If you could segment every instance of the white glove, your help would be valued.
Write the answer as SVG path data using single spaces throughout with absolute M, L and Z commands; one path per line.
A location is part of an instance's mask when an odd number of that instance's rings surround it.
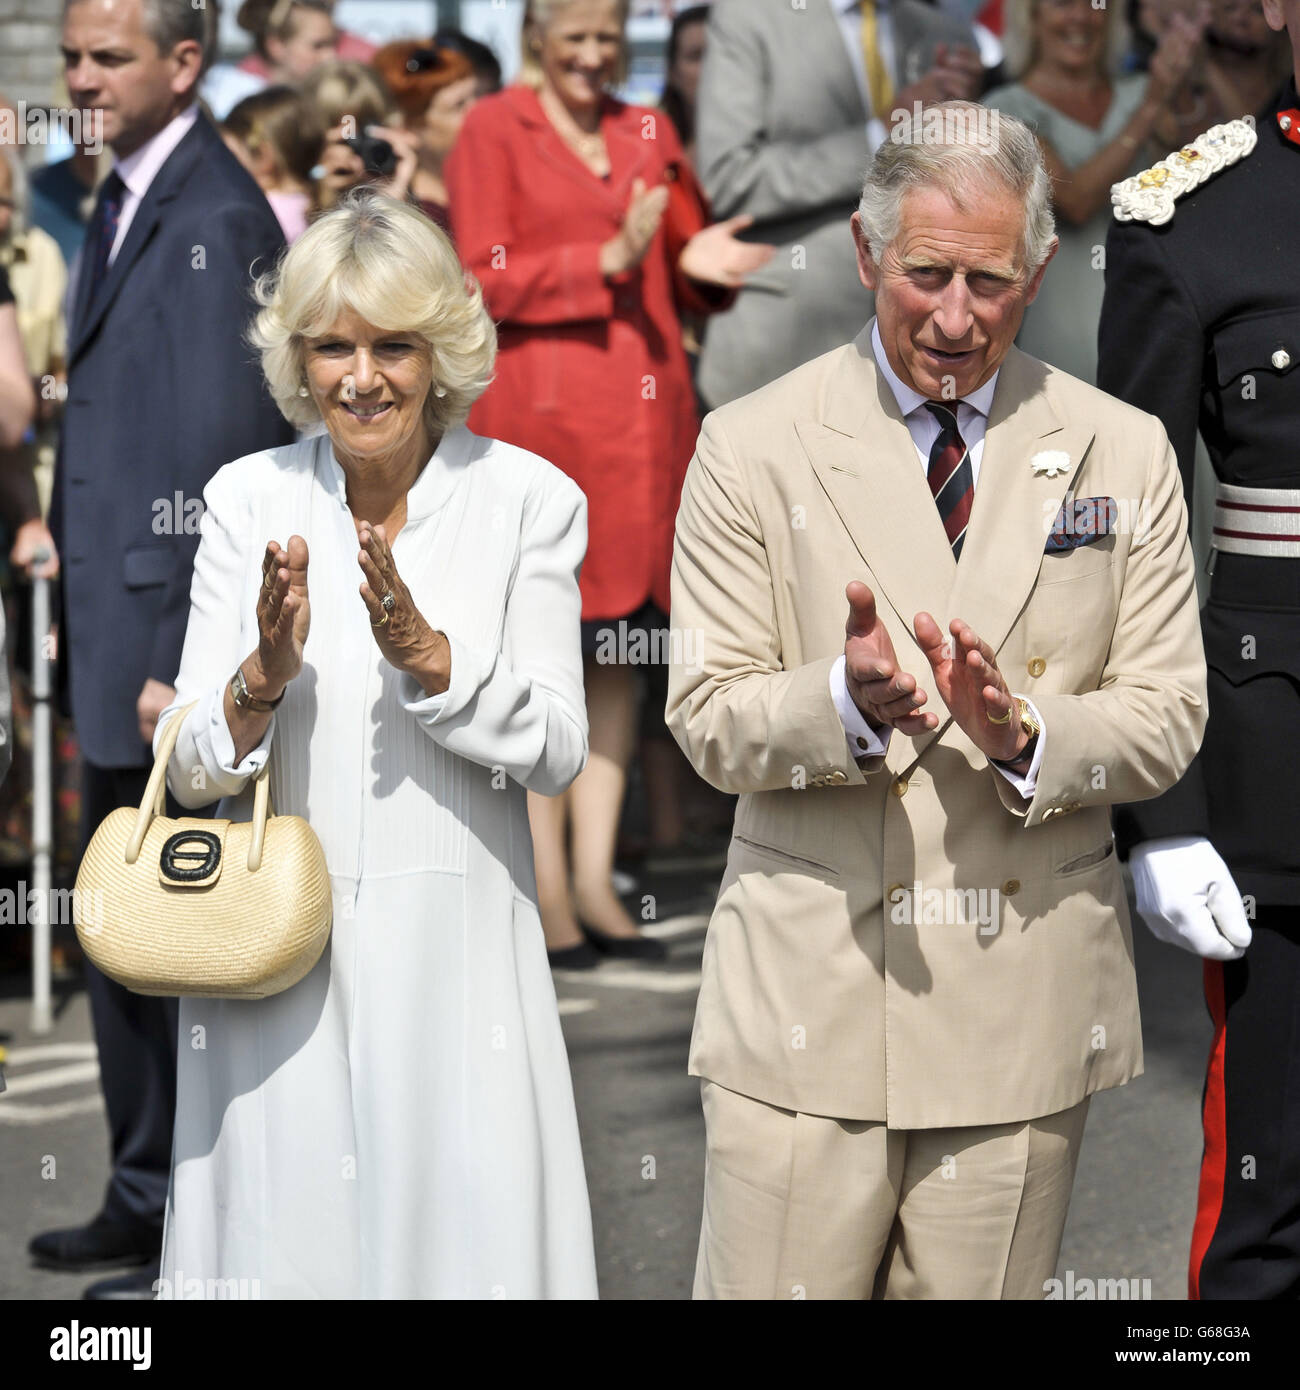
M 1208 959 L 1226 961 L 1240 958 L 1253 937 L 1237 887 L 1225 862 L 1206 837 L 1180 836 L 1142 842 L 1131 851 L 1130 862 L 1140 914 L 1155 937 Z

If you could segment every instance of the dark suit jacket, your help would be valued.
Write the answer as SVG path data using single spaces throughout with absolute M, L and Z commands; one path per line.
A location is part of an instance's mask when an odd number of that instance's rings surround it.
M 83 754 L 98 766 L 131 767 L 152 761 L 138 730 L 135 702 L 147 677 L 172 685 L 180 665 L 203 487 L 220 466 L 235 458 L 294 438 L 266 390 L 256 355 L 243 339 L 252 311 L 250 271 L 271 268 L 285 243 L 269 203 L 202 115 L 158 172 L 92 305 L 84 304 L 89 275 L 81 274 L 70 332 L 68 394 L 50 518 L 64 573 L 60 683 L 69 689 Z

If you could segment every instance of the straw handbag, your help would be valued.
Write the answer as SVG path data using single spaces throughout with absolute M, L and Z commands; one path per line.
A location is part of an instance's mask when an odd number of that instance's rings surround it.
M 252 822 L 165 817 L 165 772 L 182 723 L 198 701 L 179 711 L 167 725 L 140 808 L 115 809 L 98 827 L 82 859 L 74 896 L 77 934 L 87 957 L 106 975 L 138 994 L 260 999 L 291 987 L 312 969 L 324 950 L 333 918 L 330 882 L 321 845 L 304 818 L 270 814 L 268 763 L 256 774 Z

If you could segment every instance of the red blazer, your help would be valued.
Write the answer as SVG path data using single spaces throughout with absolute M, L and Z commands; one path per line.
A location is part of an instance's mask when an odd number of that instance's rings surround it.
M 446 170 L 453 233 L 463 262 L 482 284 L 490 312 L 500 327 L 496 380 L 474 408 L 468 423 L 474 431 L 529 449 L 553 462 L 577 482 L 588 498 L 589 545 L 581 574 L 582 618 L 616 618 L 634 612 L 650 596 L 667 612 L 671 553 L 680 490 L 699 427 L 678 312 L 709 313 L 732 299 L 677 275 L 670 252 L 709 220 L 671 122 L 661 113 L 606 99 L 601 122 L 612 170 L 607 181 L 593 175 L 556 133 L 532 88 L 517 85 L 477 103 L 464 123 Z M 639 268 L 608 282 L 599 269 L 599 247 L 619 231 L 636 177 L 648 184 L 676 182 L 671 210 Z

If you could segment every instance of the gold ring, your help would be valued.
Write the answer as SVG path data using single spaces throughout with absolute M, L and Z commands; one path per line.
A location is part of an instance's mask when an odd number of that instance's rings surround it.
M 384 610 L 381 620 L 377 622 L 372 620 L 371 623 L 372 628 L 378 629 L 388 624 L 389 620 L 389 613 Z
M 1005 725 L 1010 722 L 1012 710 L 1009 708 L 1002 717 L 998 718 L 986 712 L 986 718 L 989 723 L 996 725 Z

